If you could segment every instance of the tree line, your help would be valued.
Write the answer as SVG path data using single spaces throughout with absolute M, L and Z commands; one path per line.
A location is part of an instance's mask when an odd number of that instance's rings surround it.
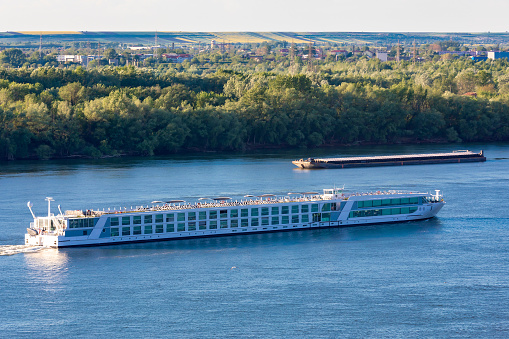
M 90 157 L 113 156 L 121 154 L 140 155 L 160 155 L 178 152 L 239 150 L 264 147 L 311 147 L 334 144 L 458 141 L 509 141 L 509 74 L 507 61 L 474 62 L 466 59 L 412 64 L 408 62 L 388 63 L 361 58 L 355 61 L 327 61 L 316 63 L 312 72 L 302 60 L 275 60 L 265 63 L 232 63 L 215 67 L 205 67 L 196 73 L 196 66 L 189 63 L 173 68 L 98 67 L 93 69 L 48 67 L 8 69 L 0 67 L 0 159 L 14 159 L 86 156 Z

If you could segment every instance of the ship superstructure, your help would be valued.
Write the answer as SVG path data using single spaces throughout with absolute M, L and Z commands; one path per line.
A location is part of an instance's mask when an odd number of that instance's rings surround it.
M 48 204 L 48 216 L 36 217 L 32 211 L 32 204 L 28 204 L 34 220 L 30 225 L 25 236 L 25 244 L 52 247 L 89 246 L 188 238 L 307 229 L 312 228 L 343 227 L 371 224 L 400 222 L 427 219 L 435 216 L 445 203 L 438 189 L 435 194 L 397 191 L 379 191 L 363 193 L 344 193 L 341 188 L 323 189 L 322 195 L 317 192 L 292 193 L 282 196 L 267 194 L 255 197 L 247 196 L 237 201 L 224 197 L 187 203 L 181 200 L 176 200 L 165 202 L 153 201 L 151 206 L 112 211 L 78 210 L 60 212 L 56 215 L 51 213 L 51 198 L 47 198 Z

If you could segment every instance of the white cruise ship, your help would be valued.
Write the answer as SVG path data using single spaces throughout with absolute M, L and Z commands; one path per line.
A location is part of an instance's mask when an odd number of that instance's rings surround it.
M 193 204 L 178 200 L 165 202 L 155 201 L 150 206 L 112 211 L 81 210 L 61 212 L 57 215 L 51 213 L 51 198 L 45 198 L 48 202 L 48 216 L 35 217 L 29 201 L 28 206 L 34 219 L 25 236 L 25 244 L 49 247 L 91 246 L 215 236 L 334 227 L 340 227 L 421 220 L 434 217 L 445 203 L 438 189 L 435 194 L 425 193 L 393 191 L 381 191 L 365 193 L 344 193 L 342 188 L 323 189 L 323 195 L 316 192 L 293 193 L 283 196 L 267 194 L 258 197 L 246 196 L 239 201 L 233 201 L 229 196 L 206 200 L 202 198 Z

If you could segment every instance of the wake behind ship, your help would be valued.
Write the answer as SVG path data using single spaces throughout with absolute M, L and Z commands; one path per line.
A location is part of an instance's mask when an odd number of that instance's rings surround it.
M 436 194 L 412 192 L 392 191 L 344 194 L 342 188 L 323 189 L 323 195 L 317 192 L 291 193 L 280 197 L 270 194 L 265 194 L 257 197 L 249 196 L 239 201 L 233 201 L 228 197 L 215 198 L 209 202 L 198 201 L 191 204 L 178 200 L 165 202 L 154 201 L 152 206 L 118 211 L 73 210 L 62 213 L 59 206 L 59 215 L 51 214 L 51 203 L 54 199 L 48 197 L 48 215 L 43 217 L 35 217 L 29 201 L 28 206 L 34 219 L 25 236 L 25 244 L 49 247 L 89 246 L 178 239 L 306 229 L 351 226 L 421 220 L 434 217 L 445 204 L 443 197 L 437 189 Z

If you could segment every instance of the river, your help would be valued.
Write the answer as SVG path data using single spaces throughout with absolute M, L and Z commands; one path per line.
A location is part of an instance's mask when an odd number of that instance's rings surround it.
M 145 158 L 57 161 L 25 161 L 0 163 L 0 277 L 0 332 L 3 337 L 325 337 L 379 338 L 384 337 L 475 337 L 508 338 L 509 331 L 509 144 L 496 144 L 381 146 L 287 150 Z M 335 185 L 354 191 L 401 189 L 433 192 L 437 188 L 443 192 L 446 204 L 437 217 L 430 220 L 410 223 L 276 233 L 87 248 L 43 249 L 24 248 L 22 239 L 32 217 L 26 205 L 31 200 L 35 214 L 47 214 L 46 196 L 54 197 L 53 213 L 60 204 L 62 210 L 116 208 L 150 204 L 152 200 L 193 199 L 204 197 L 257 195 L 321 190 Z M 290 163 L 296 158 L 446 152 L 459 148 L 485 152 L 488 161 L 481 163 L 451 164 L 323 170 L 299 170 Z

